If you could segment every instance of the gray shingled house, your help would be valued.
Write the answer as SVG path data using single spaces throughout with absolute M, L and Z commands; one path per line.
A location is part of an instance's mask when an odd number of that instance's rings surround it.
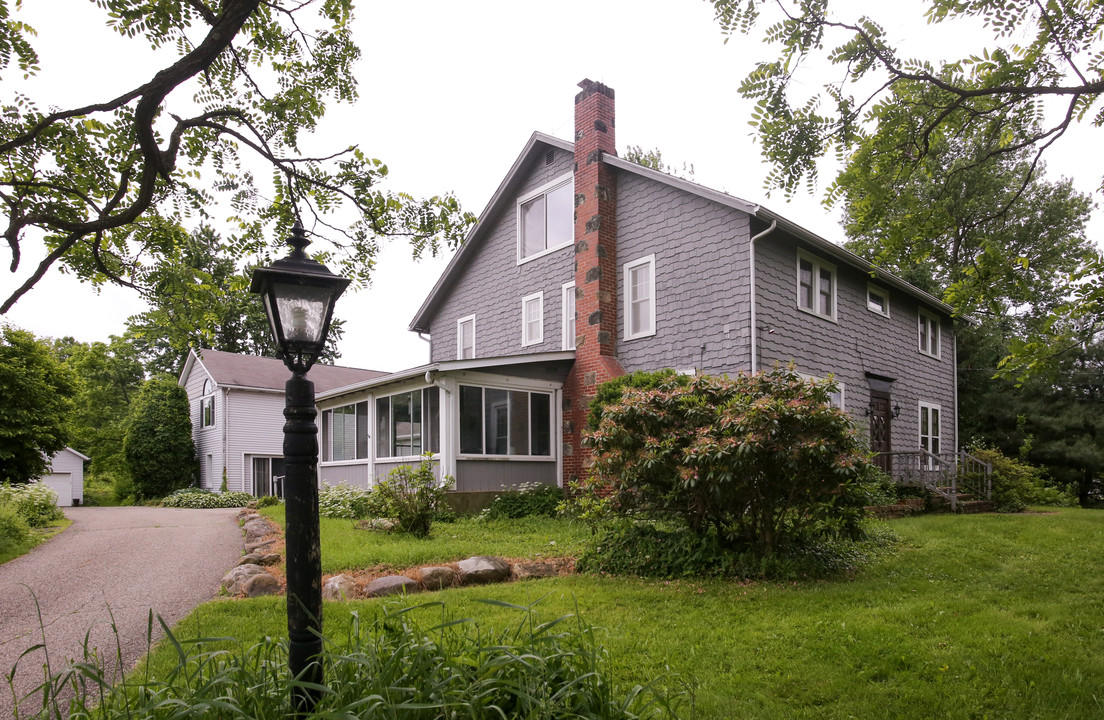
M 616 157 L 613 90 L 586 80 L 577 96 L 575 143 L 536 133 L 531 137 L 466 240 L 415 315 L 409 330 L 430 336 L 430 364 L 321 392 L 321 480 L 368 485 L 392 468 L 430 452 L 461 491 L 491 490 L 519 482 L 561 483 L 582 474 L 587 462 L 580 431 L 596 384 L 623 372 L 664 368 L 707 374 L 753 371 L 792 361 L 808 377 L 834 376 L 840 387 L 836 401 L 866 429 L 872 449 L 884 453 L 954 452 L 957 448 L 955 329 L 950 306 L 766 208 Z
M 212 490 L 219 490 L 225 472 L 228 490 L 249 492 L 257 496 L 274 495 L 282 496 L 283 458 L 283 410 L 285 403 L 285 384 L 290 374 L 281 360 L 205 349 L 191 349 L 178 382 L 186 390 L 190 403 L 193 438 L 200 462 L 200 486 Z M 377 371 L 318 364 L 311 369 L 310 377 L 319 392 L 385 375 Z

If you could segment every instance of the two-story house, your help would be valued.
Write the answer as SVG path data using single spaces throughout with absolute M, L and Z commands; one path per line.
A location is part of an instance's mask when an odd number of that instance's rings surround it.
M 834 376 L 839 386 L 837 402 L 866 428 L 874 451 L 955 451 L 957 444 L 955 333 L 950 306 L 764 207 L 618 158 L 615 149 L 614 91 L 599 83 L 584 80 L 576 100 L 575 143 L 535 133 L 503 180 L 480 219 L 414 317 L 409 329 L 430 336 L 430 364 L 319 394 L 323 481 L 366 484 L 428 451 L 461 491 L 490 490 L 521 482 L 561 483 L 584 474 L 588 451 L 581 444 L 587 406 L 598 384 L 623 372 L 667 368 L 706 374 L 754 371 L 791 361 L 808 377 Z
M 192 433 L 201 467 L 200 486 L 218 491 L 225 476 L 228 490 L 249 492 L 257 496 L 273 495 L 282 496 L 283 458 L 283 410 L 285 403 L 285 384 L 290 375 L 282 361 L 272 358 L 244 355 L 208 349 L 191 349 L 178 382 L 187 392 L 191 410 Z M 384 375 L 377 371 L 319 364 L 312 368 L 310 376 L 317 390 L 324 391 Z

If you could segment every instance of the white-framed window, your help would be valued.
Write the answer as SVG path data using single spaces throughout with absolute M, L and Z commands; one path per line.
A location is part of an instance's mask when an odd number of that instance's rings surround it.
M 543 342 L 543 291 L 523 297 L 521 303 L 522 325 L 522 346 L 530 346 Z
M 829 404 L 833 407 L 843 410 L 845 409 L 845 384 L 838 380 L 834 374 L 831 374 L 827 377 L 821 377 L 810 375 L 803 373 L 797 373 L 803 379 L 818 382 L 830 380 L 834 383 L 836 389 L 829 392 Z
M 940 358 L 940 321 L 938 316 L 921 308 L 918 313 L 918 336 L 919 352 L 936 358 Z
M 562 309 L 562 349 L 567 350 L 573 350 L 576 346 L 576 332 L 575 282 L 570 282 L 562 285 L 561 293 L 562 297 L 561 305 Z
M 551 457 L 553 432 L 551 399 L 552 393 L 462 385 L 459 389 L 460 451 L 461 455 L 491 455 L 502 456 Z
M 941 451 L 941 407 L 937 404 L 919 401 L 919 447 L 937 456 Z
M 518 236 L 518 264 L 573 243 L 574 234 L 574 191 L 573 174 L 568 173 L 518 199 L 517 208 Z
M 284 498 L 284 482 L 286 471 L 283 457 L 268 457 L 252 456 L 252 494 L 257 497 L 272 496 Z
M 436 387 L 427 387 L 376 398 L 376 458 L 392 458 L 420 456 L 425 453 L 436 453 L 440 451 L 439 429 L 440 425 L 440 389 Z
M 815 256 L 799 251 L 797 259 L 797 304 L 799 309 L 833 321 L 836 321 L 836 267 Z
M 890 303 L 888 291 L 880 287 L 868 283 L 867 290 L 867 306 L 870 311 L 882 315 L 886 317 L 890 317 Z
M 215 422 L 215 410 L 214 406 L 215 396 L 215 385 L 210 379 L 206 379 L 203 385 L 202 396 L 200 400 L 200 419 L 201 427 L 205 428 L 214 426 Z
M 653 254 L 624 264 L 623 269 L 624 303 L 624 335 L 626 340 L 655 335 L 656 327 L 655 254 Z
M 476 315 L 472 315 L 461 318 L 457 321 L 457 359 L 471 359 L 475 357 L 475 327 Z
M 355 403 L 322 411 L 322 462 L 339 462 L 368 458 L 368 401 Z

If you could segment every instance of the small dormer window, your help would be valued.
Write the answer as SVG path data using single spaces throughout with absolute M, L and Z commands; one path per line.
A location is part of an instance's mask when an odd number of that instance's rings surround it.
M 202 395 L 200 402 L 200 419 L 201 427 L 209 427 L 214 426 L 215 422 L 214 397 L 215 385 L 210 379 L 206 379 L 203 386 Z
M 572 243 L 574 234 L 573 179 L 570 174 L 556 180 L 519 199 L 518 206 L 518 261 L 522 262 Z

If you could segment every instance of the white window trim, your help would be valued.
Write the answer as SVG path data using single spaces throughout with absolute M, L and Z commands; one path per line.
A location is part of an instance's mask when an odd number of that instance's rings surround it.
M 918 443 L 917 447 L 923 449 L 922 417 L 924 409 L 928 409 L 929 419 L 929 444 L 928 451 L 932 453 L 930 439 L 934 437 L 939 440 L 940 452 L 942 452 L 943 439 L 942 433 L 943 415 L 941 405 L 924 401 L 918 401 L 917 425 L 918 439 Z M 931 410 L 938 411 L 939 417 L 939 426 L 936 433 L 931 433 L 932 428 L 931 417 Z
M 521 233 L 522 225 L 521 210 L 522 206 L 537 197 L 548 193 L 569 182 L 573 182 L 574 176 L 573 172 L 568 172 L 539 187 L 523 196 L 519 197 L 516 202 L 516 225 L 515 240 L 518 266 L 529 262 L 574 244 L 574 237 L 559 245 L 551 247 L 523 258 L 522 253 Z
M 917 329 L 918 349 L 920 353 L 940 360 L 942 347 L 941 326 L 941 321 L 938 315 L 922 308 L 918 310 L 918 322 Z M 928 346 L 924 347 L 920 345 L 921 331 L 921 327 L 925 319 L 931 320 L 934 326 L 936 351 L 935 353 L 930 352 L 930 348 L 932 344 L 932 327 L 928 327 L 929 333 Z
M 655 253 L 623 264 L 623 306 L 624 340 L 631 340 L 656 335 L 658 322 L 658 304 L 656 294 L 656 258 Z M 650 328 L 636 333 L 631 333 L 631 307 L 630 296 L 631 292 L 630 279 L 631 270 L 644 265 L 651 265 L 649 290 L 651 301 L 652 311 Z
M 383 462 L 387 463 L 402 462 L 419 462 L 427 455 L 432 459 L 439 459 L 441 455 L 441 450 L 430 453 L 423 452 L 419 455 L 379 455 L 376 439 L 370 432 L 368 440 L 369 453 L 373 458 L 373 462 Z M 377 401 L 384 398 L 389 398 L 389 415 L 391 406 L 390 399 L 395 396 L 417 392 L 424 393 L 428 389 L 440 386 L 430 385 L 417 385 L 403 390 L 387 392 L 372 396 L 369 401 L 369 428 L 374 430 L 377 426 L 378 420 L 378 414 Z M 426 428 L 429 423 L 425 416 L 425 399 L 423 394 L 422 403 L 422 445 L 425 446 Z M 442 415 L 445 411 L 442 405 L 445 393 L 440 390 L 438 412 Z M 437 427 L 433 428 L 433 432 L 440 434 L 440 422 Z M 391 417 L 388 417 L 389 425 L 391 425 Z M 440 437 L 438 443 L 440 447 Z
M 879 286 L 867 283 L 867 307 L 869 311 L 886 317 L 890 317 L 890 296 L 888 291 Z M 869 299 L 870 294 L 877 294 L 883 297 L 885 306 L 884 311 L 871 303 Z
M 574 350 L 576 347 L 577 323 L 575 332 L 568 334 L 568 298 L 571 297 L 571 304 L 574 309 L 575 291 L 576 283 L 573 281 L 561 285 L 561 338 L 563 350 Z M 571 318 L 575 320 L 578 318 Z
M 523 297 L 521 301 L 521 319 L 522 325 L 521 336 L 521 343 L 522 347 L 527 347 L 543 343 L 544 314 L 543 313 L 543 290 Z M 538 307 L 539 322 L 538 335 L 534 338 L 527 337 L 528 325 L 526 311 L 528 304 L 535 301 Z
M 509 384 L 503 383 L 487 384 L 467 379 L 461 379 L 457 386 L 456 421 L 457 452 L 455 457 L 460 460 L 477 460 L 551 462 L 558 462 L 556 422 L 556 392 L 545 389 L 537 389 L 518 384 Z M 485 453 L 467 453 L 460 451 L 459 438 L 459 384 L 482 388 L 481 424 L 483 435 L 483 447 L 486 448 L 485 426 L 486 420 L 486 389 L 534 393 L 550 395 L 550 455 L 489 454 Z
M 799 249 L 795 265 L 795 295 L 797 310 L 831 322 L 837 322 L 838 306 L 838 273 L 836 265 L 828 262 L 814 255 Z M 832 312 L 829 316 L 818 312 L 819 302 L 819 278 L 821 268 L 830 271 L 832 275 Z M 801 305 L 801 260 L 805 260 L 813 264 L 812 279 L 814 284 L 813 289 L 813 308 L 807 308 Z
M 472 358 L 476 357 L 476 317 L 474 314 L 468 316 L 462 317 L 457 320 L 457 351 L 456 356 L 458 360 L 466 359 L 463 356 L 463 339 L 462 328 L 464 324 L 470 321 L 472 326 Z

